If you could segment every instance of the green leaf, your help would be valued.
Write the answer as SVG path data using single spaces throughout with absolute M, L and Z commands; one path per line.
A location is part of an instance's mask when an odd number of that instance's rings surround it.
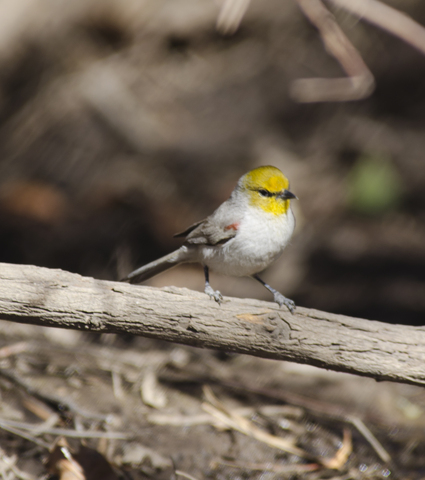
M 403 186 L 401 178 L 391 159 L 382 155 L 370 155 L 363 155 L 358 159 L 347 178 L 347 203 L 349 208 L 360 213 L 371 215 L 379 215 L 395 209 L 400 205 L 403 192 Z

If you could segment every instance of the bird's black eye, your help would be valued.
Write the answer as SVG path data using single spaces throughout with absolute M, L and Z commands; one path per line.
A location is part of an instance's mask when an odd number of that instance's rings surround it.
M 258 189 L 258 192 L 261 196 L 266 197 L 270 197 L 271 195 L 272 194 L 268 191 L 264 189 L 260 189 L 259 191 Z

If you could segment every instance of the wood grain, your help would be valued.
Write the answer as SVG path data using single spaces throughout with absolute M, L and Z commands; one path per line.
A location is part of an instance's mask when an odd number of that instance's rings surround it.
M 319 367 L 371 377 L 377 380 L 388 380 L 420 385 L 425 385 L 425 328 L 395 325 L 339 315 L 298 307 L 294 315 L 272 303 L 248 299 L 228 298 L 220 305 L 209 299 L 205 294 L 175 287 L 161 289 L 93 279 L 63 271 L 30 266 L 0 264 L 0 318 L 15 322 L 106 333 L 129 333 L 188 345 L 314 365 Z

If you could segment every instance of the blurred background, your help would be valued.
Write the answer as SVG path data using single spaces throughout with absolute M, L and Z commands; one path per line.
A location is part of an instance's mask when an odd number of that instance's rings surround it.
M 337 22 L 358 49 L 376 78 L 376 90 L 369 98 L 356 102 L 300 104 L 288 95 L 293 81 L 302 78 L 343 76 L 340 65 L 326 52 L 319 34 L 293 2 L 272 0 L 252 1 L 237 31 L 223 35 L 216 28 L 219 5 L 211 0 L 86 0 L 62 1 L 4 0 L 0 6 L 0 158 L 0 261 L 63 269 L 103 279 L 117 279 L 137 267 L 181 245 L 172 235 L 211 213 L 229 195 L 240 175 L 259 165 L 274 164 L 288 176 L 299 201 L 293 202 L 297 220 L 296 234 L 280 260 L 265 273 L 264 279 L 302 306 L 378 320 L 421 325 L 425 311 L 425 87 L 425 57 L 404 42 L 334 7 Z M 253 280 L 211 276 L 212 285 L 225 295 L 271 299 L 269 293 Z M 203 290 L 203 274 L 200 265 L 179 267 L 151 280 L 151 286 L 174 285 Z M 425 24 L 425 5 L 421 0 L 395 0 L 389 3 Z
M 410 45 L 326 2 L 341 27 L 375 76 L 376 88 L 370 97 L 356 102 L 298 103 L 290 96 L 295 81 L 307 78 L 339 78 L 345 75 L 337 61 L 328 53 L 318 32 L 297 5 L 307 0 L 235 0 L 226 4 L 247 8 L 238 29 L 228 24 L 219 0 L 1 0 L 0 13 L 0 261 L 58 268 L 101 279 L 116 280 L 138 267 L 180 246 L 173 234 L 206 217 L 229 196 L 239 177 L 256 166 L 271 164 L 283 170 L 299 200 L 292 202 L 297 220 L 296 234 L 280 259 L 262 277 L 301 306 L 389 322 L 423 325 L 425 308 L 425 56 Z M 0 331 L 0 477 L 59 479 L 53 447 L 65 428 L 77 434 L 72 447 L 89 445 L 123 472 L 121 476 L 86 475 L 84 479 L 175 479 L 179 468 L 197 478 L 270 480 L 281 479 L 425 479 L 425 397 L 423 388 L 384 382 L 293 364 L 175 345 L 136 336 L 103 335 L 18 324 L 1 320 Z M 247 415 L 258 428 L 284 438 L 320 458 L 332 458 L 344 442 L 347 455 L 332 472 L 231 430 L 217 429 L 204 409 L 206 384 L 228 408 L 251 408 Z M 270 294 L 255 280 L 212 275 L 211 284 L 225 295 L 272 300 Z M 184 265 L 149 280 L 153 286 L 173 285 L 203 290 L 204 276 L 200 265 Z M 418 24 L 425 25 L 424 0 L 385 0 L 390 5 L 411 16 Z M 358 426 L 363 421 L 389 452 L 382 454 Z M 15 462 L 26 474 L 4 473 Z M 91 441 L 79 440 L 86 430 L 96 435 Z M 272 413 L 257 413 L 263 406 L 272 406 Z M 106 434 L 121 433 L 121 442 Z M 47 455 L 53 467 L 42 465 Z

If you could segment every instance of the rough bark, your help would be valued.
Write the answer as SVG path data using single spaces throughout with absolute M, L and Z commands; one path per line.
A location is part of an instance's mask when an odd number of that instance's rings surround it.
M 274 304 L 250 299 L 226 298 L 220 306 L 202 293 L 173 287 L 161 289 L 93 279 L 63 271 L 30 266 L 0 264 L 0 318 L 16 322 L 106 333 L 130 333 L 195 346 L 309 364 L 324 368 L 372 377 L 378 380 L 389 380 L 421 385 L 425 384 L 425 328 L 394 325 L 364 319 L 354 318 L 298 307 L 294 315 Z

